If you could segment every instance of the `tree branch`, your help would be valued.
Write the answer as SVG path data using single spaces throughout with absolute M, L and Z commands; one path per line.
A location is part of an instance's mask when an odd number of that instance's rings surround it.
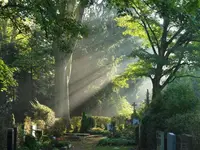
M 169 19 L 166 17 L 164 17 L 163 30 L 163 31 L 161 39 L 161 55 L 164 56 L 165 50 L 167 47 L 167 41 L 168 29 L 167 31 L 170 21 L 169 23 Z
M 184 32 L 186 33 L 182 34 L 183 35 L 179 37 L 177 41 L 172 48 L 168 49 L 167 54 L 166 52 L 165 58 L 168 58 L 171 53 L 181 45 L 185 43 L 188 43 L 188 38 L 189 32 Z
M 157 48 L 159 49 L 160 47 L 158 40 L 158 38 L 157 38 L 155 33 L 151 27 L 151 25 L 149 23 L 147 17 L 145 20 L 147 24 L 147 25 L 151 32 L 155 40 Z
M 155 55 L 158 55 L 154 46 L 154 44 L 150 35 L 147 27 L 146 20 L 137 10 L 136 8 L 138 8 L 140 10 L 136 5 L 134 2 L 133 2 L 135 6 L 134 8 L 133 6 L 133 8 L 135 12 L 140 18 L 141 22 L 142 20 L 142 25 L 147 35 L 149 41 L 151 45 L 153 51 Z M 132 16 L 133 18 L 133 13 Z
M 182 65 L 181 66 L 181 62 L 183 58 L 183 53 L 182 51 L 182 56 L 180 57 L 178 62 L 176 66 L 174 66 L 174 70 L 173 71 L 165 81 L 161 87 L 162 87 L 162 89 L 166 86 L 175 75 L 178 70 L 179 70 Z

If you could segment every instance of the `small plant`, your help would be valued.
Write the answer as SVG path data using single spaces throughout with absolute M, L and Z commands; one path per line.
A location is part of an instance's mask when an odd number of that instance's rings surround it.
M 106 139 L 101 139 L 97 145 L 100 146 L 128 146 L 135 145 L 134 141 L 133 140 L 129 140 L 121 138 L 116 138 L 118 139 L 114 138 L 104 138 Z
M 81 117 L 72 117 L 71 120 L 71 124 L 73 127 L 73 132 L 75 132 L 76 133 L 80 131 L 81 125 Z
M 36 124 L 38 129 L 44 130 L 45 128 L 46 123 L 45 122 L 44 120 L 36 120 L 35 123 Z
M 39 148 L 39 146 L 35 138 L 36 137 L 34 137 L 31 135 L 26 135 L 25 138 L 24 146 L 25 146 L 31 150 L 38 150 Z
M 103 136 L 109 135 L 110 132 L 101 128 L 93 128 L 88 131 L 90 134 L 97 135 L 105 135 Z
M 54 124 L 51 128 L 49 128 L 48 132 L 52 135 L 56 136 L 57 137 L 61 136 L 62 135 L 66 132 L 66 123 L 65 119 L 61 118 L 60 118 L 56 120 Z
M 32 126 L 31 118 L 27 116 L 26 115 L 24 122 L 24 130 L 26 135 L 31 134 L 31 124 Z

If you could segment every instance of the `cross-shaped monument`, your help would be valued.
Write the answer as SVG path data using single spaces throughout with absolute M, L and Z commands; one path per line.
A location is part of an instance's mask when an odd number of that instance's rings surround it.
M 135 102 L 131 105 L 133 106 L 133 111 L 135 115 L 136 113 L 136 108 L 137 104 Z

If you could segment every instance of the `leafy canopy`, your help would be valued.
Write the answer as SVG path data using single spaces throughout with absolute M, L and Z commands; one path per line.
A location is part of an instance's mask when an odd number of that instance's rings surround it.
M 116 19 L 118 26 L 125 28 L 124 35 L 129 35 L 138 37 L 142 39 L 142 43 L 139 47 L 134 47 L 131 56 L 138 59 L 139 61 L 133 64 L 130 64 L 123 75 L 116 79 L 116 82 L 123 87 L 128 85 L 123 83 L 130 79 L 143 76 L 148 77 L 152 80 L 153 85 L 157 85 L 161 90 L 169 83 L 173 81 L 175 78 L 183 76 L 178 73 L 180 69 L 187 67 L 191 68 L 199 65 L 199 43 L 200 31 L 199 33 L 200 24 L 199 20 L 200 16 L 200 1 L 198 0 L 191 1 L 187 0 L 179 1 L 181 0 L 169 0 L 171 1 L 163 0 L 111 0 L 109 3 L 113 6 L 118 9 L 119 17 Z
M 2 87 L 0 89 L 2 91 L 7 91 L 10 86 L 16 86 L 17 84 L 16 80 L 13 78 L 13 73 L 17 70 L 14 68 L 10 68 L 6 65 L 2 59 L 0 59 L 0 84 L 2 84 Z

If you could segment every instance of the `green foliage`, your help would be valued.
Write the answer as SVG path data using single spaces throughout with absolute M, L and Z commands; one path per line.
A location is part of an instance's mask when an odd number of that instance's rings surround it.
M 84 132 L 83 133 L 88 131 L 91 127 L 90 123 L 89 118 L 84 111 L 82 114 L 81 125 L 80 132 Z
M 93 135 L 105 135 L 103 136 L 109 135 L 110 132 L 104 129 L 100 128 L 92 128 L 87 132 Z
M 135 139 L 135 127 L 131 125 L 132 126 L 129 126 L 123 129 L 122 132 L 122 137 L 126 138 L 127 139 Z
M 198 112 L 196 113 L 191 113 L 179 114 L 175 115 L 167 120 L 166 123 L 167 123 L 166 127 L 168 132 L 169 131 L 178 134 L 191 134 L 193 137 L 194 142 L 193 143 L 195 148 L 199 143 L 200 142 L 199 138 L 200 134 L 200 129 L 199 125 L 200 121 L 200 113 Z
M 37 120 L 33 122 L 37 125 L 38 130 L 39 129 L 40 129 L 44 130 L 45 128 L 46 123 L 45 122 L 44 120 Z
M 25 133 L 24 134 L 23 124 L 17 124 L 17 135 L 18 141 L 18 145 L 22 146 L 24 141 L 24 137 Z
M 72 117 L 70 123 L 71 121 L 71 124 L 73 127 L 75 133 L 75 129 L 77 129 L 76 133 L 77 132 L 81 131 L 80 130 L 81 124 L 81 117 Z
M 31 134 L 31 128 L 32 124 L 31 119 L 30 117 L 26 116 L 24 120 L 24 131 L 26 135 Z
M 44 120 L 45 122 L 47 127 L 50 127 L 54 125 L 55 119 L 55 112 L 53 110 L 46 106 L 41 104 L 37 101 L 33 102 L 31 102 L 32 108 L 33 108 L 34 118 L 36 120 Z
M 199 66 L 199 46 L 197 46 L 199 43 L 199 37 L 200 33 L 198 28 L 200 27 L 199 19 L 199 4 L 199 0 L 195 1 L 180 1 L 176 0 L 170 1 L 157 1 L 149 0 L 145 1 L 131 0 L 112 0 L 107 2 L 116 8 L 117 8 L 119 16 L 116 19 L 118 26 L 125 28 L 124 35 L 130 35 L 142 39 L 142 44 L 139 44 L 139 46 L 133 48 L 132 57 L 137 59 L 138 61 L 128 65 L 125 72 L 120 76 L 116 78 L 114 83 L 118 86 L 123 87 L 128 87 L 126 82 L 129 80 L 134 80 L 139 77 L 147 77 L 151 79 L 153 87 L 153 94 L 154 100 L 166 86 L 177 78 L 179 78 L 189 74 L 192 72 L 188 72 L 184 75 L 179 73 L 184 67 L 193 68 Z
M 106 139 L 101 139 L 98 144 L 98 146 L 105 146 L 109 145 L 112 146 L 110 145 L 115 146 L 126 146 L 132 145 L 136 144 L 132 141 L 134 140 L 129 140 L 121 138 L 115 138 L 117 139 L 113 138 L 104 138 Z
M 15 71 L 16 71 L 16 68 L 11 68 L 7 66 L 1 58 L 0 59 L 0 84 L 2 84 L 2 88 L 0 90 L 3 91 L 7 91 L 9 87 L 14 87 L 18 84 L 17 83 L 13 76 Z
M 39 150 L 39 146 L 35 138 L 36 137 L 34 137 L 31 135 L 26 135 L 25 138 L 24 146 L 30 149 L 31 150 Z
M 103 128 L 103 129 L 108 126 L 106 125 L 111 122 L 111 118 L 110 117 L 98 116 L 91 116 L 94 118 L 95 122 L 95 127 Z
M 177 114 L 181 114 L 189 112 L 193 112 L 199 108 L 199 97 L 197 97 L 193 88 L 193 84 L 192 84 L 191 80 L 185 80 L 181 79 L 183 80 L 178 80 L 167 87 L 167 89 L 163 92 L 162 101 L 163 99 L 162 106 L 161 105 L 160 108 L 166 110 L 164 111 L 168 112 L 168 116 L 171 116 Z M 200 90 L 200 89 L 195 89 L 197 90 L 196 92 Z M 195 82 L 197 82 L 196 80 Z
M 66 120 L 62 118 L 60 118 L 56 120 L 53 126 L 52 126 L 48 129 L 48 133 L 57 137 L 61 136 L 62 135 L 66 132 Z

